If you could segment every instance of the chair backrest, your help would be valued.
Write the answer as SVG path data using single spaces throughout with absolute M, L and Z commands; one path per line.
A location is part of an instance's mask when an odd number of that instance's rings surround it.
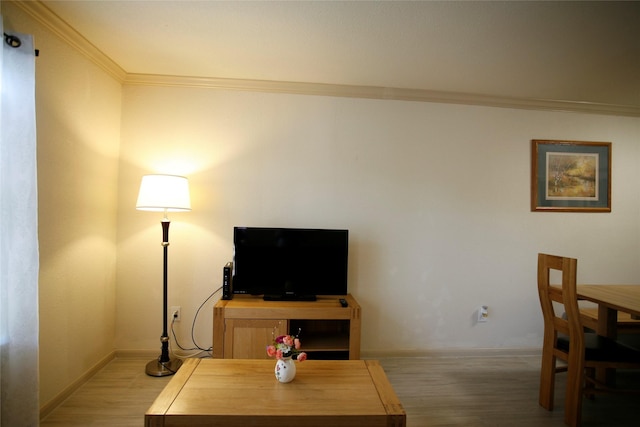
M 584 347 L 584 337 L 577 297 L 576 281 L 577 273 L 577 259 L 544 254 L 538 254 L 538 290 L 544 321 L 545 343 L 555 345 L 557 334 L 560 333 L 569 336 L 570 347 L 579 349 Z M 562 275 L 560 286 L 555 286 L 550 283 L 552 269 L 558 271 Z M 555 309 L 553 302 L 563 305 L 563 311 Z

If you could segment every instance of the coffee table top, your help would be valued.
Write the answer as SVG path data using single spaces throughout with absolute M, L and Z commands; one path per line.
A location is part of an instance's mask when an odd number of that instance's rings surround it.
M 403 408 L 378 361 L 366 360 L 317 361 L 311 360 L 296 364 L 297 374 L 293 382 L 284 384 L 277 381 L 274 375 L 275 360 L 217 359 L 187 359 L 145 415 L 146 426 L 217 425 L 233 426 L 248 425 L 248 420 L 255 426 L 291 425 L 318 426 L 366 425 L 371 426 L 405 426 L 406 416 Z

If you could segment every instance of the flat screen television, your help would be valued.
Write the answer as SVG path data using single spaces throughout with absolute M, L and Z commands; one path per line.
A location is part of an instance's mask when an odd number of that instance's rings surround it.
M 347 295 L 347 275 L 349 230 L 325 229 L 278 228 L 250 227 L 234 227 L 234 261 L 233 294 L 264 295 L 264 300 L 315 300 L 317 295 Z

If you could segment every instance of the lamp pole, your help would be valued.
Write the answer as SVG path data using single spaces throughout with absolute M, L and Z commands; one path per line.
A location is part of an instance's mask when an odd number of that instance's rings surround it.
M 161 222 L 163 233 L 163 239 L 162 243 L 163 249 L 163 316 L 162 322 L 163 324 L 163 332 L 160 338 L 161 344 L 161 354 L 159 358 L 148 363 L 146 367 L 146 373 L 151 376 L 165 376 L 175 374 L 183 362 L 179 359 L 170 360 L 169 351 L 169 338 L 167 329 L 168 317 L 168 257 L 169 235 L 169 228 L 170 222 L 166 215 Z
M 161 353 L 158 358 L 149 362 L 146 366 L 145 372 L 149 375 L 158 377 L 172 375 L 177 372 L 183 361 L 178 358 L 171 359 L 169 354 L 168 313 L 168 260 L 169 230 L 170 222 L 167 215 L 168 211 L 191 211 L 187 178 L 171 175 L 145 175 L 142 180 L 136 208 L 140 210 L 163 211 L 164 216 L 161 222 L 163 237 L 161 244 L 163 248 L 163 301 L 162 320 Z

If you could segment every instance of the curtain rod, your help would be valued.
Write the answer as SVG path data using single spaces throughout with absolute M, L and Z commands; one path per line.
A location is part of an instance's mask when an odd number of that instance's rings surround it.
M 8 34 L 3 32 L 3 34 L 6 44 L 13 48 L 19 48 L 21 45 L 21 40 L 16 36 Z M 35 48 L 35 57 L 39 56 L 39 50 Z

